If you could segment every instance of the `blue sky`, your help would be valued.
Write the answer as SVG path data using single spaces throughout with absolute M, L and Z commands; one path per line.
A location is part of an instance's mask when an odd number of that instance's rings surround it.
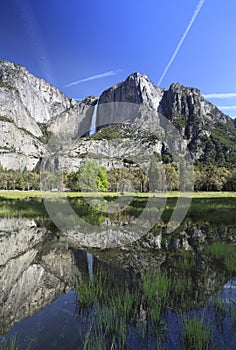
M 227 115 L 236 116 L 236 4 L 236 0 L 167 0 L 163 1 L 155 0 L 138 1 L 130 0 L 120 0 L 116 2 L 105 0 L 82 1 L 78 0 L 52 0 L 48 1 L 26 0 L 1 0 L 1 8 L 0 17 L 1 29 L 0 33 L 1 51 L 0 59 L 6 59 L 23 65 L 32 73 L 45 79 L 56 86 L 68 96 L 79 99 L 89 95 L 99 95 L 103 90 L 124 79 L 131 73 L 136 71 L 147 74 L 154 84 L 167 88 L 174 82 L 199 88 L 211 102 L 219 106 Z

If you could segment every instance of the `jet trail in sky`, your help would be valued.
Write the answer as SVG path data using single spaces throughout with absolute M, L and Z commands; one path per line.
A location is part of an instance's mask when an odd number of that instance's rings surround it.
M 160 86 L 161 83 L 163 79 L 168 71 L 180 49 L 186 37 L 194 22 L 202 7 L 205 1 L 206 0 L 200 0 L 197 6 L 189 23 L 177 46 L 172 56 L 162 74 L 157 85 Z
M 85 82 L 90 81 L 107 77 L 115 75 L 121 72 L 122 72 L 122 70 L 118 70 L 116 71 L 110 71 L 99 74 L 94 75 L 86 78 L 75 81 L 64 86 L 64 87 L 68 87 L 79 84 Z
M 211 93 L 207 94 L 203 94 L 204 97 L 207 98 L 225 99 L 226 98 L 236 98 L 236 93 Z
M 222 109 L 230 111 L 231 110 L 236 110 L 236 106 L 216 106 L 220 109 Z

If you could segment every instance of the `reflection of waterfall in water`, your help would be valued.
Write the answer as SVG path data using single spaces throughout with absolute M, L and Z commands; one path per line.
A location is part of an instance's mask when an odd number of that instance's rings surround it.
M 93 264 L 94 258 L 93 254 L 92 254 L 88 252 L 87 253 L 87 258 L 88 268 L 89 276 L 92 277 L 93 275 Z
M 95 104 L 94 109 L 92 117 L 91 124 L 89 132 L 89 136 L 94 135 L 92 134 L 96 133 L 96 129 L 97 111 L 98 103 Z M 87 255 L 88 271 L 91 278 L 93 275 L 93 262 L 94 258 L 92 254 L 87 252 Z
M 98 102 L 94 107 L 93 116 L 92 114 L 91 124 L 89 132 L 89 136 L 94 135 L 92 134 L 96 133 L 96 124 L 97 116 L 97 112 Z

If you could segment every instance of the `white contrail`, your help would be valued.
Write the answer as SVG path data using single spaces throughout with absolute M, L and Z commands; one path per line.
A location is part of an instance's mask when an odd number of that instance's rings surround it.
M 236 110 L 236 106 L 216 106 L 220 109 L 229 110 Z
M 68 87 L 85 82 L 89 81 L 103 78 L 115 75 L 121 72 L 122 72 L 122 70 L 118 70 L 116 71 L 110 71 L 99 74 L 98 74 L 85 78 L 75 81 L 64 86 L 65 87 L 63 88 Z
M 206 0 L 200 0 L 197 6 L 189 23 L 177 46 L 172 56 L 164 70 L 159 80 L 158 85 L 159 87 L 161 83 L 167 72 L 172 64 L 186 37 L 194 22 L 202 7 L 205 1 Z
M 214 98 L 221 99 L 230 98 L 234 98 L 236 97 L 236 93 L 211 93 L 207 94 L 203 94 L 203 96 L 206 98 Z

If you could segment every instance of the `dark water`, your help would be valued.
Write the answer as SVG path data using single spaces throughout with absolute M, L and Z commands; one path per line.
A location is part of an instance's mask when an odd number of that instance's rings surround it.
M 147 233 L 140 236 L 130 224 L 142 207 L 142 203 L 133 205 L 123 214 L 97 214 L 93 211 L 87 214 L 87 221 L 93 220 L 102 227 L 109 227 L 122 234 L 127 226 L 132 239 L 129 244 L 113 246 L 107 249 L 100 245 L 102 236 L 94 241 L 87 255 L 85 243 L 78 240 L 77 232 L 63 233 L 58 231 L 40 211 L 37 203 L 29 203 L 29 208 L 36 208 L 37 215 L 24 214 L 19 217 L 4 214 L 0 219 L 0 286 L 1 290 L 0 303 L 0 348 L 15 341 L 15 348 L 22 349 L 187 349 L 198 349 L 185 336 L 186 325 L 188 321 L 194 320 L 201 324 L 200 337 L 207 329 L 210 335 L 208 340 L 200 345 L 199 349 L 236 349 L 236 243 L 235 208 L 232 199 L 229 205 L 217 202 L 205 203 L 204 209 L 201 201 L 194 204 L 185 220 L 175 232 L 166 233 L 166 223 L 170 215 L 167 210 L 160 221 Z M 13 209 L 18 203 L 12 202 L 9 211 Z

